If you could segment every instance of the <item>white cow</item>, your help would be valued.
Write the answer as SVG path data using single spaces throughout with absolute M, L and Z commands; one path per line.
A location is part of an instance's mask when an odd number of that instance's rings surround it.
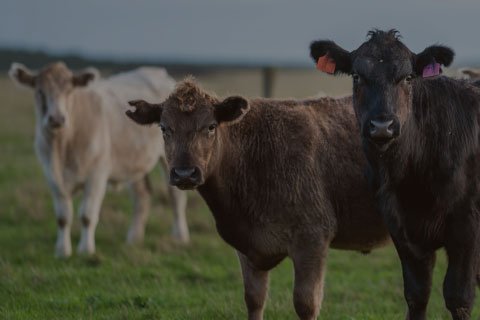
M 139 243 L 143 241 L 145 225 L 150 207 L 151 197 L 147 175 L 159 160 L 162 164 L 166 164 L 161 130 L 157 127 L 140 127 L 125 116 L 125 112 L 128 108 L 127 101 L 141 97 L 153 101 L 163 101 L 176 85 L 163 68 L 144 67 L 131 71 L 115 75 L 107 79 L 97 79 L 99 74 L 95 69 L 89 69 L 74 76 L 64 63 L 60 62 L 48 66 L 36 73 L 17 63 L 12 64 L 9 74 L 15 83 L 34 89 L 35 94 L 36 124 L 35 149 L 43 168 L 53 197 L 58 226 L 58 235 L 55 251 L 57 256 L 62 257 L 70 256 L 72 252 L 70 234 L 73 216 L 72 195 L 77 189 L 83 189 L 84 197 L 79 209 L 79 215 L 82 226 L 78 252 L 91 254 L 95 252 L 94 234 L 106 188 L 107 182 L 130 182 L 134 203 L 133 220 L 127 236 L 127 243 Z M 173 231 L 174 236 L 181 241 L 188 242 L 189 236 L 185 217 L 186 197 L 185 193 L 169 185 L 169 193 L 175 216 Z

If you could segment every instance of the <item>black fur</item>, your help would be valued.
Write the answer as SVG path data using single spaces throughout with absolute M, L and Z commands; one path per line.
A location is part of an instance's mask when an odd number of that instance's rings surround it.
M 335 61 L 335 74 L 342 73 L 349 74 L 351 70 L 351 66 L 350 53 L 337 45 L 333 41 L 325 40 L 323 41 L 315 41 L 311 43 L 310 48 L 310 54 L 313 60 L 317 62 L 319 58 L 327 54 L 331 58 Z
M 453 62 L 454 54 L 453 50 L 447 47 L 443 46 L 435 45 L 436 46 L 431 46 L 427 48 L 423 51 L 415 56 L 414 61 L 414 69 L 417 75 L 422 75 L 424 67 L 434 62 L 437 62 L 445 66 L 449 66 Z
M 352 64 L 352 73 L 356 75 L 353 86 L 354 107 L 361 130 L 364 151 L 368 161 L 367 178 L 371 190 L 376 198 L 402 263 L 405 296 L 408 306 L 408 319 L 426 319 L 426 307 L 429 299 L 436 249 L 444 247 L 448 255 L 449 265 L 444 283 L 444 294 L 446 305 L 455 320 L 469 320 L 474 298 L 478 270 L 480 249 L 480 90 L 466 82 L 445 77 L 424 79 L 420 77 L 426 65 L 435 61 L 447 66 L 452 62 L 454 54 L 451 49 L 443 46 L 431 46 L 416 56 L 400 41 L 398 32 L 394 30 L 386 31 L 375 30 L 370 32 L 367 41 L 350 54 Z M 391 136 L 384 139 L 374 135 L 371 122 L 393 123 L 390 128 Z

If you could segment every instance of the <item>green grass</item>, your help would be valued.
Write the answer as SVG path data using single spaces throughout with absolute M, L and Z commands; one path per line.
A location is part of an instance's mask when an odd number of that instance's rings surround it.
M 128 191 L 109 192 L 104 202 L 97 232 L 97 254 L 92 257 L 74 256 L 67 260 L 56 260 L 53 255 L 56 230 L 52 201 L 33 149 L 34 124 L 32 94 L 27 91 L 14 88 L 6 78 L 0 78 L 0 271 L 0 319 L 246 319 L 240 270 L 234 250 L 223 242 L 216 232 L 213 219 L 200 197 L 195 193 L 189 193 L 188 221 L 191 232 L 191 243 L 187 245 L 176 244 L 170 237 L 171 213 L 167 205 L 161 172 L 157 169 L 153 172 L 154 198 L 144 245 L 138 248 L 128 247 L 124 242 L 130 219 L 131 204 Z M 400 265 L 393 246 L 366 255 L 350 252 L 332 250 L 329 257 L 324 305 L 319 318 L 335 320 L 403 319 L 406 306 L 403 297 Z M 265 319 L 295 319 L 292 299 L 293 270 L 291 262 L 286 260 L 271 272 L 270 292 L 265 313 Z M 428 319 L 451 319 L 443 304 L 441 285 L 445 269 L 445 255 L 440 252 L 436 269 Z M 301 94 L 314 95 L 317 87 L 321 90 L 324 77 L 290 72 L 279 78 L 279 87 L 286 78 L 293 83 L 316 81 L 309 92 L 302 86 Z M 222 94 L 232 89 L 220 87 L 226 83 L 216 80 L 219 75 L 200 79 L 210 90 L 218 90 Z M 80 239 L 77 219 L 72 232 L 74 246 Z M 472 319 L 480 319 L 480 305 L 477 300 Z M 241 89 L 247 94 L 256 94 L 246 87 Z M 243 82 L 231 75 L 237 84 Z M 348 92 L 349 87 L 336 90 Z

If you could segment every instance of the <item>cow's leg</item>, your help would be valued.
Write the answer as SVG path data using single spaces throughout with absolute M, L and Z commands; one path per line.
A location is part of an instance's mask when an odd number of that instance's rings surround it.
M 448 267 L 443 286 L 443 290 L 446 306 L 451 313 L 454 320 L 465 320 L 470 319 L 470 314 L 473 306 L 475 295 L 475 286 L 477 281 L 479 260 L 478 253 L 478 223 L 470 220 L 465 217 L 460 217 L 455 220 L 463 220 L 451 223 L 445 248 L 447 252 L 448 260 Z
M 55 255 L 60 258 L 64 258 L 70 256 L 72 252 L 70 233 L 73 217 L 73 209 L 71 197 L 68 195 L 61 194 L 56 192 L 53 192 L 54 205 L 56 216 L 58 228 L 58 232 L 56 244 L 55 249 Z
M 150 210 L 151 200 L 151 189 L 147 174 L 144 178 L 131 184 L 131 189 L 133 201 L 133 217 L 132 221 L 127 237 L 127 243 L 132 244 L 139 244 L 143 242 L 144 236 L 145 227 L 148 216 Z
M 84 253 L 93 254 L 95 251 L 95 241 L 94 236 L 96 227 L 98 222 L 101 205 L 104 197 L 107 181 L 107 177 L 98 173 L 92 175 L 88 182 L 86 183 L 84 193 L 84 198 L 79 210 L 79 216 L 81 223 L 81 238 L 77 249 L 79 253 Z
M 169 176 L 168 167 L 163 157 L 160 161 L 164 170 L 166 181 L 170 202 L 174 216 L 174 223 L 172 229 L 172 233 L 174 238 L 181 242 L 185 243 L 189 243 L 189 232 L 187 223 L 186 218 L 186 211 L 187 197 L 186 192 L 181 190 L 169 184 Z
M 263 312 L 267 296 L 268 286 L 268 271 L 261 270 L 255 267 L 247 257 L 241 253 L 237 251 L 241 266 L 244 286 L 244 297 L 248 312 L 248 320 L 259 320 L 263 319 Z
M 425 252 L 418 248 L 413 248 L 412 245 L 405 242 L 400 242 L 393 237 L 394 242 L 401 261 L 402 267 L 404 286 L 404 294 L 408 307 L 408 311 L 406 317 L 407 320 L 422 320 L 426 319 L 426 312 L 431 290 L 433 268 L 435 264 L 435 252 L 431 251 Z
M 300 319 L 305 320 L 310 320 L 317 319 L 321 306 L 323 298 L 323 292 L 325 272 L 328 253 L 329 241 L 325 239 L 313 241 L 307 237 L 296 246 L 290 255 L 293 261 L 294 267 L 294 304 L 296 312 Z

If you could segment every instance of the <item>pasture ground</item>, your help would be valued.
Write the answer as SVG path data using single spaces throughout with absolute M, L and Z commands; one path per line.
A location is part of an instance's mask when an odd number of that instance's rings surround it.
M 125 245 L 124 241 L 130 220 L 131 203 L 127 188 L 117 192 L 110 190 L 104 202 L 96 236 L 98 253 L 92 257 L 74 256 L 67 260 L 56 260 L 53 255 L 56 230 L 52 201 L 33 149 L 34 127 L 33 95 L 29 91 L 15 88 L 6 76 L 1 76 L 0 84 L 0 319 L 246 319 L 240 268 L 234 250 L 222 241 L 216 232 L 213 218 L 201 198 L 194 192 L 189 192 L 188 219 L 192 242 L 188 245 L 177 244 L 169 237 L 172 218 L 166 199 L 162 173 L 157 167 L 152 175 L 154 197 L 144 245 L 137 248 Z M 354 252 L 331 250 L 328 262 L 324 305 L 319 319 L 340 320 L 403 319 L 406 306 L 403 295 L 400 263 L 392 246 L 364 255 Z M 310 97 L 320 91 L 334 95 L 347 94 L 350 89 L 350 78 L 333 78 L 312 72 L 291 70 L 279 72 L 274 92 L 277 97 Z M 292 300 L 293 271 L 291 261 L 286 260 L 271 272 L 270 291 L 264 319 L 296 319 Z M 250 96 L 259 96 L 261 80 L 257 71 L 237 71 L 233 73 L 212 74 L 198 77 L 204 88 L 215 91 L 220 95 L 240 93 Z M 442 299 L 442 282 L 446 267 L 445 253 L 439 251 L 428 313 L 429 319 L 451 319 Z M 79 222 L 75 219 L 72 240 L 75 247 L 79 239 Z M 472 319 L 480 319 L 480 303 L 477 298 Z

